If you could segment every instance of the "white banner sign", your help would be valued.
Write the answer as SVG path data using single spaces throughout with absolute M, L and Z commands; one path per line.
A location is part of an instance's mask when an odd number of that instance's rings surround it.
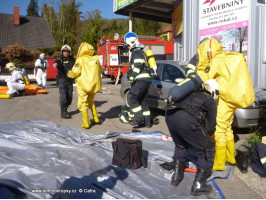
M 224 51 L 231 51 L 240 52 L 246 55 L 247 51 L 247 46 L 249 15 L 250 0 L 200 0 L 199 13 L 199 32 L 200 40 L 206 37 L 215 38 L 223 45 Z

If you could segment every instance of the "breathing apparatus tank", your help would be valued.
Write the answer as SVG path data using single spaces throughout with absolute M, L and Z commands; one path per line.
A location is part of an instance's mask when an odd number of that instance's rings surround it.
M 24 68 L 15 68 L 15 70 L 22 72 L 24 80 L 26 85 L 29 85 L 30 83 L 27 72 L 26 71 Z
M 168 98 L 171 97 L 173 102 L 178 102 L 182 100 L 185 97 L 194 91 L 198 90 L 203 87 L 202 86 L 203 81 L 201 79 L 196 73 L 194 70 L 188 69 L 187 74 L 187 78 L 183 81 L 177 84 L 177 85 L 170 89 L 169 93 L 168 94 Z
M 25 69 L 23 67 L 22 71 L 23 73 L 23 77 L 25 81 L 26 86 L 27 85 L 31 84 L 30 83 L 28 76 L 28 75 Z
M 28 85 L 30 84 L 30 82 L 27 75 L 24 75 L 25 84 Z
M 146 53 L 146 54 L 150 68 L 152 68 L 153 69 L 155 74 L 156 74 L 157 69 L 157 65 L 152 51 L 151 50 L 147 50 Z

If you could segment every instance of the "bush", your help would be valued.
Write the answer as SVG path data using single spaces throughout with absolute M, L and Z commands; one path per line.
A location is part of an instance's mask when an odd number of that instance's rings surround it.
M 251 137 L 248 139 L 246 140 L 249 142 L 260 142 L 262 141 L 262 137 L 265 136 L 266 136 L 266 132 L 265 128 L 261 127 L 254 127 L 250 129 L 250 133 L 252 133 Z
M 38 51 L 39 51 L 45 54 L 47 58 L 48 57 L 52 57 L 54 53 L 55 52 L 61 49 L 59 48 L 61 47 L 57 46 L 55 47 L 50 47 L 38 49 Z
M 18 44 L 13 44 L 15 45 L 10 45 L 4 48 L 1 54 L 3 54 L 1 55 L 9 60 L 9 62 L 13 62 L 16 66 L 17 67 L 30 68 L 34 68 L 34 64 L 35 60 L 34 56 L 31 51 L 30 51 L 24 47 Z
M 51 48 L 50 47 L 46 48 L 38 49 L 39 51 L 43 53 L 47 56 L 49 55 L 50 56 L 53 54 L 55 50 L 53 49 L 55 48 Z
M 3 55 L 11 61 L 15 60 L 19 60 L 23 62 L 27 62 L 32 60 L 33 59 L 33 55 L 32 54 L 29 50 L 22 46 L 18 44 L 13 44 L 15 45 L 10 45 L 4 48 L 2 52 Z

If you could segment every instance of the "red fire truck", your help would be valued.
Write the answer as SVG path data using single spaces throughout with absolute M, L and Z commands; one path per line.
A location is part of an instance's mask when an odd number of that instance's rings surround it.
M 124 41 L 124 35 L 117 36 L 116 34 L 112 39 L 108 39 L 102 38 L 98 44 L 97 49 L 98 47 L 98 54 L 100 63 L 103 68 L 103 75 L 108 77 L 113 80 L 117 79 L 119 73 L 120 74 L 119 79 L 125 74 L 127 73 L 129 65 L 129 53 L 128 49 L 123 49 Z M 145 46 L 144 51 L 148 50 L 152 50 L 156 60 L 173 60 L 174 49 L 174 45 L 173 41 L 160 41 L 160 38 L 155 36 L 138 36 L 139 42 Z

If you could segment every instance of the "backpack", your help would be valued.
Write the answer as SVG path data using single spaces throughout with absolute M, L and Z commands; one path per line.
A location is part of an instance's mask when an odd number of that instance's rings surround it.
M 41 62 L 41 67 L 40 67 L 43 72 L 46 70 L 46 64 L 47 60 L 44 58 L 39 58 Z
M 142 141 L 140 140 L 132 140 L 124 138 L 118 138 L 117 140 L 112 142 L 113 152 L 112 164 L 118 166 L 122 168 L 133 169 L 137 169 L 141 167 L 142 166 L 146 169 L 147 165 L 145 161 L 142 150 Z

